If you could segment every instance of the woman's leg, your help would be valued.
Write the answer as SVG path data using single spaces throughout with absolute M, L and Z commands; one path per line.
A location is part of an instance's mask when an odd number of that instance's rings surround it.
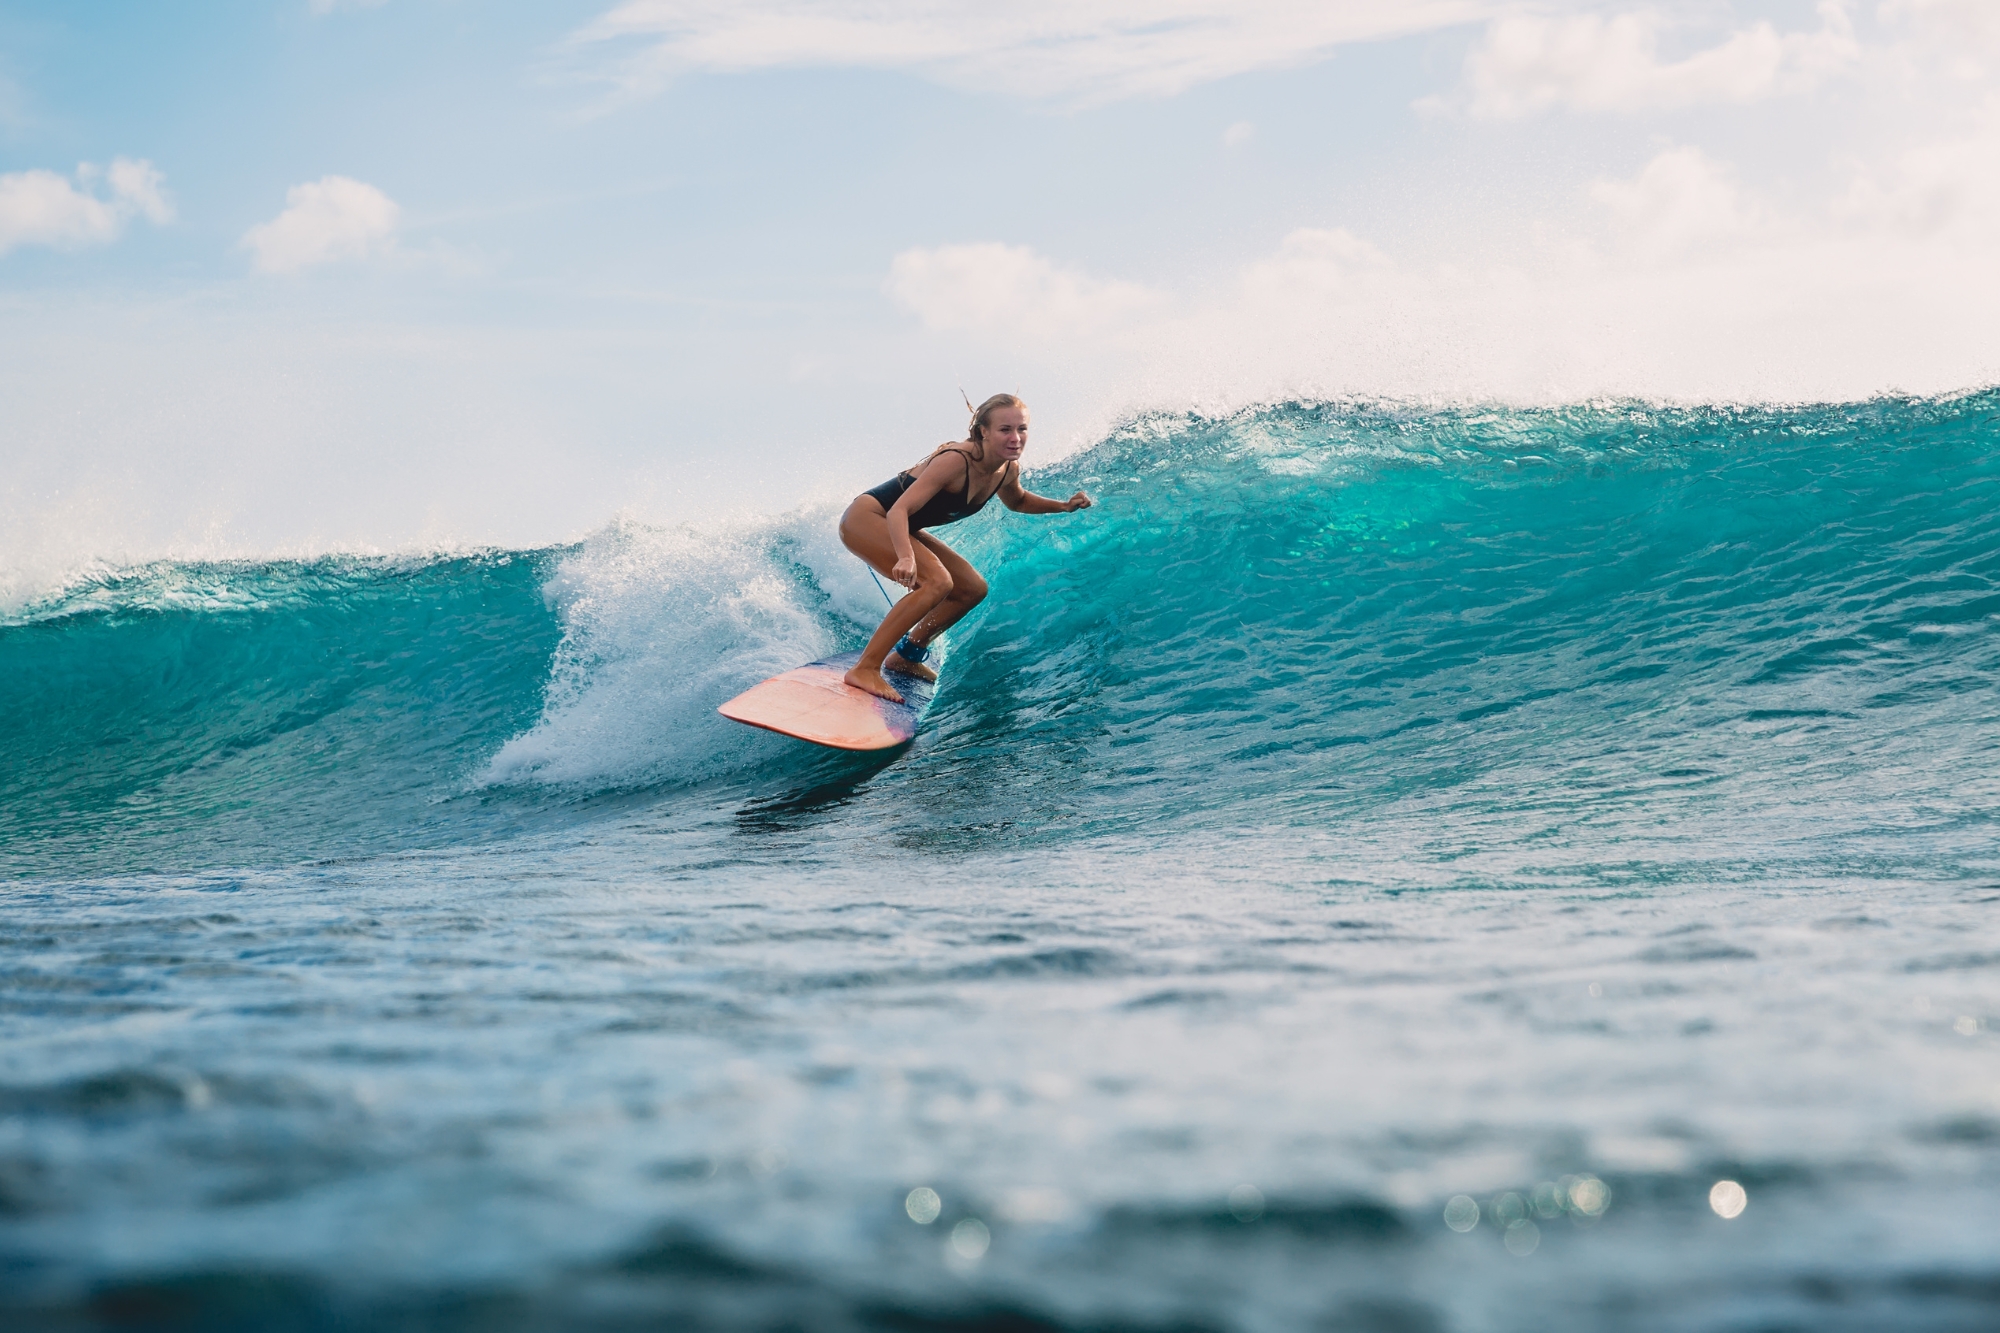
M 908 632 L 908 637 L 919 646 L 927 645 L 931 639 L 964 616 L 984 599 L 988 591 L 987 583 L 974 567 L 953 549 L 928 531 L 914 534 L 917 541 L 935 555 L 950 578 L 950 587 L 945 597 Z
M 903 697 L 881 675 L 882 664 L 897 641 L 949 597 L 953 589 L 953 578 L 932 547 L 937 544 L 918 532 L 912 544 L 916 562 L 916 585 L 911 592 L 894 603 L 865 648 L 857 665 L 845 675 L 846 682 L 878 696 L 898 701 Z M 883 575 L 891 574 L 896 559 L 889 535 L 887 517 L 879 502 L 867 495 L 855 498 L 842 518 L 839 531 L 844 545 Z

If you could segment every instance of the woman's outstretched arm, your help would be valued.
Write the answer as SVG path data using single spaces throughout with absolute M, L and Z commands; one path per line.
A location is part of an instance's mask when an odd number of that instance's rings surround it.
M 1090 507 L 1094 501 L 1083 491 L 1079 490 L 1067 501 L 1057 500 L 1027 491 L 1020 483 L 1018 467 L 1013 467 L 998 491 L 999 498 L 1006 507 L 1013 511 L 1031 514 L 1067 513 Z

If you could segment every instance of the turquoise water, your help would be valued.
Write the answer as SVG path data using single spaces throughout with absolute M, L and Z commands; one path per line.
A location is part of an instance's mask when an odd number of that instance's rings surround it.
M 156 565 L 76 580 L 0 623 L 0 1268 L 15 1317 L 49 1327 L 1733 1328 L 1989 1328 L 2000 1314 L 2000 1059 L 1996 1059 L 2000 654 L 2000 394 L 1793 408 L 1422 409 L 1339 403 L 1137 421 L 1031 480 L 1100 502 L 1064 519 L 988 513 L 949 532 L 995 593 L 951 638 L 940 696 L 906 752 L 835 756 L 721 721 L 714 705 L 764 675 L 862 641 L 883 603 L 819 510 L 693 530 L 614 525 L 573 547 L 424 559 Z M 1749 1206 L 1726 1221 L 1707 1202 L 1718 1180 L 1743 1185 Z M 928 1224 L 904 1207 L 918 1187 L 940 1196 Z

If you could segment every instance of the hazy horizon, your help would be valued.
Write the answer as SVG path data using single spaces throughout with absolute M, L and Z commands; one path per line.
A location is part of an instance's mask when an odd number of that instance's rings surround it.
M 446 0 L 248 0 L 169 15 L 141 5 L 16 4 L 0 15 L 0 383 L 11 411 L 0 454 L 0 570 L 17 597 L 59 581 L 82 560 L 560 542 L 624 514 L 648 523 L 778 511 L 852 494 L 962 427 L 958 393 L 1023 392 L 1037 413 L 1031 458 L 1052 459 L 1128 414 L 1334 395 L 1545 403 L 1626 395 L 1687 401 L 1829 401 L 1974 388 L 1996 380 L 2000 131 L 2000 16 L 1971 0 L 1855 4 L 1125 3 L 862 6 L 839 2 L 474 5 Z

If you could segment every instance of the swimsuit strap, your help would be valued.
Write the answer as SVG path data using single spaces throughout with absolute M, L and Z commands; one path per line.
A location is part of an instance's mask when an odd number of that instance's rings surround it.
M 949 446 L 943 446 L 933 455 L 933 461 L 938 454 L 951 453 L 959 455 L 964 461 L 966 470 L 964 483 L 962 489 L 962 495 L 969 500 L 971 492 L 970 466 L 972 459 L 970 453 L 962 449 Z M 932 460 L 927 460 L 926 465 Z M 916 474 L 912 474 L 913 480 Z
M 973 456 L 966 450 L 947 446 L 938 451 L 945 452 L 958 453 L 965 461 L 966 472 L 962 492 L 963 502 L 969 506 L 972 500 L 972 485 L 970 469 Z M 983 508 L 985 503 L 990 501 L 1006 483 L 1007 475 L 1019 466 L 1016 461 L 1010 461 L 1003 470 L 1001 482 L 980 503 L 978 507 Z

